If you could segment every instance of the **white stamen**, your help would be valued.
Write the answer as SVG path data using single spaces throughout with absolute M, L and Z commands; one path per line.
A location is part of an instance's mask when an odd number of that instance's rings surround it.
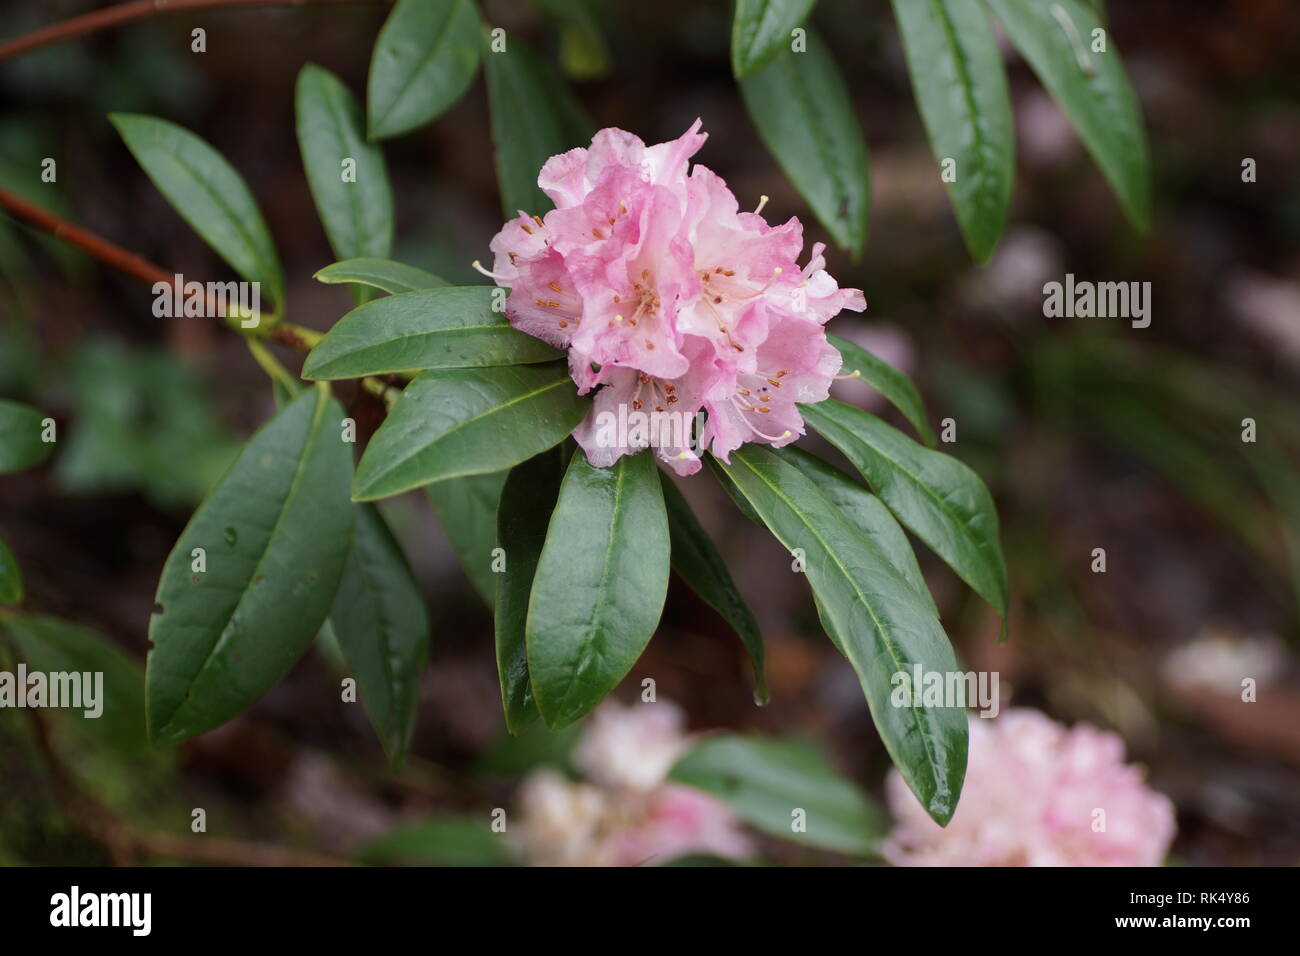
M 787 429 L 779 436 L 768 435 L 760 430 L 750 421 L 745 417 L 745 410 L 739 403 L 735 395 L 733 395 L 730 400 L 733 405 L 740 414 L 745 422 L 757 436 L 769 441 L 781 441 L 791 436 L 792 432 Z
M 754 211 L 754 215 L 760 214 L 769 200 L 768 195 L 761 195 L 760 201 Z
M 474 260 L 471 264 L 475 270 L 488 277 L 498 281 L 510 281 L 508 277 L 497 274 L 486 269 L 482 266 L 479 260 Z
M 840 380 L 859 379 L 861 376 L 861 369 L 855 369 L 852 373 L 834 376 L 834 380 Z

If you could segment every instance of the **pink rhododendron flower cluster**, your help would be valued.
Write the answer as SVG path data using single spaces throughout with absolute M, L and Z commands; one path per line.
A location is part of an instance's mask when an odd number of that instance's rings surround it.
M 897 824 L 882 848 L 887 859 L 899 866 L 1157 866 L 1164 860 L 1176 830 L 1172 802 L 1145 785 L 1140 768 L 1124 763 L 1124 743 L 1117 735 L 1083 724 L 1068 729 L 1035 710 L 1014 709 L 993 720 L 971 717 L 968 772 L 956 812 L 946 828 L 934 824 L 895 770 L 887 780 L 887 796 Z
M 704 449 L 724 459 L 744 442 L 790 443 L 804 432 L 797 404 L 823 401 L 842 359 L 827 341 L 822 326 L 843 309 L 864 310 L 862 291 L 840 288 L 826 270 L 820 242 L 803 268 L 796 263 L 804 244 L 799 219 L 772 227 L 756 212 L 742 212 L 724 181 L 703 165 L 687 166 L 706 139 L 698 120 L 680 139 L 648 147 L 636 136 L 612 127 L 596 133 L 591 145 L 550 158 L 537 181 L 557 207 L 541 218 L 520 212 L 490 243 L 496 259 L 491 277 L 511 290 L 504 309 L 513 326 L 568 352 L 570 372 L 582 395 L 598 388 L 591 413 L 574 433 L 593 465 L 603 466 L 650 444 L 680 475 L 696 472 Z M 601 414 L 620 410 L 693 417 L 702 409 L 708 420 L 697 440 L 670 429 L 675 439 L 657 444 L 644 434 L 611 443 L 599 433 Z
M 691 743 L 684 733 L 682 712 L 669 702 L 623 706 L 609 700 L 594 712 L 574 751 L 573 761 L 588 782 L 573 782 L 550 768 L 532 773 L 524 782 L 519 794 L 522 822 L 513 831 L 516 848 L 534 865 L 626 866 L 663 862 L 693 853 L 740 860 L 752 854 L 753 848 L 734 814 L 723 804 L 698 790 L 666 782 L 667 773 Z

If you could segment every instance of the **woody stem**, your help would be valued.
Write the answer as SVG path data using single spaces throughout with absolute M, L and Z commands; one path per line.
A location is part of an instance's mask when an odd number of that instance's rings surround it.
M 391 0 L 134 0 L 60 21 L 0 44 L 0 62 L 53 43 L 165 13 L 251 6 L 296 6 L 353 3 L 391 2 Z

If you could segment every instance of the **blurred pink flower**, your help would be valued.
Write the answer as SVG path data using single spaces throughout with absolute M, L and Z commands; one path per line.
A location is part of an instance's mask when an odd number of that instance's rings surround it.
M 669 702 L 623 706 L 610 700 L 595 711 L 574 750 L 573 761 L 588 781 L 572 782 L 550 768 L 534 772 L 524 782 L 519 791 L 520 825 L 511 829 L 516 847 L 533 866 L 626 866 L 663 862 L 691 854 L 705 854 L 733 860 L 750 856 L 754 850 L 737 817 L 725 805 L 703 792 L 667 782 L 668 771 L 690 746 L 680 710 Z
M 905 866 L 1160 866 L 1167 853 L 1176 829 L 1173 806 L 1167 798 L 1146 786 L 1140 768 L 1124 763 L 1124 743 L 1118 736 L 1083 724 L 1068 729 L 1035 710 L 1014 709 L 993 720 L 971 717 L 968 771 L 958 808 L 946 829 L 931 820 L 894 770 L 887 781 L 887 797 L 897 823 L 882 849 L 891 863 Z
M 706 140 L 698 120 L 680 139 L 648 147 L 633 134 L 611 128 L 598 131 L 591 144 L 550 158 L 537 181 L 557 207 L 542 217 L 521 212 L 491 240 L 495 259 L 491 277 L 510 290 L 505 311 L 514 327 L 569 352 L 569 370 L 581 394 L 604 385 L 588 418 L 574 433 L 592 463 L 602 467 L 650 443 L 646 435 L 611 445 L 601 439 L 596 416 L 622 408 L 641 413 L 674 413 L 688 420 L 703 409 L 709 420 L 695 450 L 685 442 L 659 443 L 657 454 L 681 475 L 700 469 L 699 450 L 710 448 L 722 458 L 747 441 L 789 444 L 805 430 L 795 403 L 823 401 L 841 360 L 821 327 L 842 309 L 864 310 L 862 291 L 841 288 L 824 269 L 823 244 L 816 244 L 805 268 L 796 263 L 804 243 L 798 218 L 772 227 L 756 212 L 742 212 L 724 181 L 705 167 L 688 163 Z

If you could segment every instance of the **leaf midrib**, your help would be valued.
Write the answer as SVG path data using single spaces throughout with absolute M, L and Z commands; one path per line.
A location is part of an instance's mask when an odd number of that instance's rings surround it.
M 623 519 L 623 490 L 629 459 L 625 458 L 615 470 L 614 498 L 608 539 L 598 586 L 599 600 L 592 603 L 591 612 L 583 628 L 584 639 L 575 665 L 571 671 L 571 675 L 556 713 L 561 716 L 567 713 L 584 667 L 595 654 L 594 639 L 590 636 L 597 619 L 605 605 L 605 597 L 615 545 Z
M 942 513 L 950 519 L 958 530 L 963 540 L 985 559 L 996 558 L 987 553 L 986 548 L 972 535 L 967 521 L 951 509 L 946 499 L 939 496 L 923 481 L 897 458 L 883 451 L 868 439 L 849 429 L 825 413 L 810 406 L 803 406 L 806 415 L 808 410 L 812 410 L 815 417 L 822 416 L 824 423 L 828 422 L 836 429 L 848 433 L 850 438 L 861 442 L 878 455 L 891 463 L 898 473 L 906 477 L 913 486 L 921 491 L 924 496 L 931 500 Z M 848 454 L 840 443 L 823 435 L 841 450 Z M 999 583 L 994 581 L 999 597 L 1003 597 L 1003 590 Z M 959 570 L 958 574 L 971 583 L 965 574 Z
M 752 472 L 799 520 L 815 538 L 849 584 L 871 619 L 874 628 L 894 667 L 894 673 L 902 669 L 902 662 L 891 637 L 884 628 L 871 602 L 863 592 L 852 575 L 815 526 L 811 524 L 782 490 L 770 481 L 746 459 L 742 453 L 737 452 L 733 455 Z M 946 787 L 946 781 L 940 781 L 938 760 L 924 722 L 918 717 L 918 710 L 925 710 L 914 703 L 907 709 L 912 713 L 917 732 L 922 741 L 936 785 Z M 846 647 L 853 646 L 846 641 Z
M 515 397 L 455 424 L 452 428 L 440 433 L 429 441 L 393 462 L 390 467 L 377 474 L 370 484 L 372 485 L 380 478 L 394 473 L 402 466 L 458 432 L 480 420 L 505 410 L 521 402 L 535 398 L 551 390 L 564 385 L 570 381 L 566 375 L 549 384 Z M 460 476 L 458 475 L 445 475 L 442 479 Z M 459 475 L 480 473 L 478 472 L 465 472 Z
M 243 221 L 226 202 L 223 196 L 214 189 L 205 178 L 198 175 L 194 167 L 183 158 L 180 150 L 169 156 L 209 197 L 219 208 L 248 248 L 252 251 L 255 264 L 267 273 L 266 280 L 273 283 L 277 299 L 281 297 L 278 279 L 274 275 L 279 269 L 268 269 L 273 260 L 265 256 L 260 245 L 246 229 Z M 260 215 L 254 203 L 249 218 L 260 222 Z
M 328 402 L 319 393 L 316 398 L 316 404 L 295 472 L 277 515 L 266 543 L 249 576 L 242 586 L 240 597 L 225 619 L 220 634 L 201 664 L 185 684 L 187 688 L 192 687 L 224 645 L 230 635 L 230 625 L 247 597 L 252 583 L 256 581 L 262 567 L 276 540 L 277 535 L 300 486 L 317 439 Z M 165 733 L 175 722 L 185 708 L 186 700 L 183 698 L 159 729 L 159 733 Z
M 379 128 L 383 128 L 398 105 L 404 100 L 416 78 L 428 68 L 451 26 L 460 6 L 460 0 L 452 0 L 448 8 L 448 14 L 442 21 L 432 41 L 419 61 L 418 66 L 409 72 L 402 83 L 398 92 L 390 101 L 388 108 L 380 115 L 378 121 L 375 125 Z

